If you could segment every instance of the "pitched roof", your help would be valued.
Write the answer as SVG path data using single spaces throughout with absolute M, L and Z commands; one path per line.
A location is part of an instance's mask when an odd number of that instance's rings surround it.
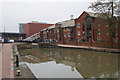
M 46 29 L 50 29 L 48 30 L 55 28 L 55 24 L 50 26 Z
M 49 27 L 42 30 L 40 31 L 44 31 L 48 29 L 49 30 L 55 28 L 55 24 L 54 24 L 50 26 Z
M 92 17 L 97 17 L 99 16 L 95 13 L 86 11 L 85 12 Z
M 61 24 L 61 27 L 70 27 L 75 26 L 75 20 L 73 18 L 72 20 L 68 20 L 56 23 L 59 24 Z

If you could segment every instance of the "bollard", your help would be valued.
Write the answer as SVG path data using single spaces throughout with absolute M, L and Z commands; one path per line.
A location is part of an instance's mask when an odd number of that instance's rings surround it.
M 21 71 L 19 70 L 17 70 L 17 75 L 15 76 L 21 76 Z
M 16 67 L 19 67 L 19 59 L 17 54 L 16 57 Z

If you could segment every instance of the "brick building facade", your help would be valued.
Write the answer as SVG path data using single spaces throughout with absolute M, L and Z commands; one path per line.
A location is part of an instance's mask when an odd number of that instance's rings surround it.
M 113 39 L 113 42 L 111 38 L 110 40 L 110 34 L 108 30 L 109 30 L 109 26 L 103 22 L 97 21 L 100 20 L 95 13 L 87 12 L 84 11 L 75 21 L 75 28 L 76 32 L 75 30 L 76 38 L 76 44 L 78 45 L 85 46 L 89 46 L 104 47 L 118 47 L 118 35 L 119 37 L 118 30 L 118 26 L 114 26 L 116 27 L 116 31 L 115 36 Z
M 99 22 L 96 26 L 95 28 L 94 26 L 99 19 L 98 18 L 96 14 L 94 13 L 84 11 L 78 18 L 64 21 L 60 22 L 57 23 L 49 27 L 44 29 L 40 32 L 42 42 L 43 41 L 48 41 L 53 40 L 57 42 L 59 44 L 75 45 L 82 46 L 87 46 L 104 47 L 111 47 L 118 48 L 120 43 L 119 44 L 120 37 L 119 32 L 119 28 L 120 27 L 116 26 L 116 30 L 115 37 L 112 39 L 110 39 L 110 35 L 108 31 L 107 31 L 109 27 L 108 25 L 107 25 L 103 22 Z M 119 22 L 118 23 L 119 25 Z
M 24 32 L 26 35 L 26 37 L 28 37 L 36 33 L 37 33 L 42 30 L 52 25 L 53 24 L 41 23 L 28 23 L 24 25 Z

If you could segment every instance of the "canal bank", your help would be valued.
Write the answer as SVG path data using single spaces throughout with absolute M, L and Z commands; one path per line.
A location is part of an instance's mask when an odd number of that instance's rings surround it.
M 94 47 L 84 46 L 80 46 L 68 45 L 57 44 L 58 47 L 67 48 L 80 49 L 90 50 L 95 51 L 105 52 L 114 53 L 120 53 L 120 49 L 107 48 Z
M 119 64 L 119 60 L 120 56 L 119 54 L 104 52 L 81 49 L 65 48 L 52 48 L 54 47 L 48 48 L 39 48 L 37 44 L 36 46 L 32 46 L 31 48 L 22 48 L 22 46 L 19 46 L 19 51 L 24 57 L 25 59 L 27 56 L 27 60 L 24 61 L 29 63 L 28 64 L 28 65 L 30 69 L 37 77 L 38 78 L 45 78 L 56 77 L 55 75 L 58 74 L 57 77 L 62 78 L 60 77 L 61 73 L 63 76 L 61 77 L 66 77 L 65 75 L 68 74 L 67 78 L 76 77 L 76 78 L 81 76 L 79 76 L 80 75 L 82 75 L 83 78 L 118 78 L 118 74 L 120 73 L 119 68 L 120 70 Z M 79 75 L 78 76 L 74 76 L 76 75 Z M 69 72 L 71 72 L 70 73 L 66 73 Z M 75 73 L 75 74 L 73 74 L 72 73 Z
M 85 46 L 81 46 L 71 45 L 59 44 L 55 44 L 47 42 L 41 42 L 36 45 L 39 45 L 39 47 L 43 48 L 41 47 L 46 48 L 52 48 L 50 47 L 59 48 L 57 47 L 66 48 L 77 49 L 81 49 L 95 51 L 103 52 L 116 53 L 120 53 L 120 49 L 110 48 L 97 47 Z
M 19 52 L 17 48 L 17 45 L 21 45 L 19 44 L 14 44 L 13 47 L 14 63 L 14 78 L 25 79 L 23 78 L 28 79 L 37 80 L 34 75 L 26 64 L 27 63 L 22 62 L 24 61 L 22 58 L 22 57 Z M 18 68 L 16 64 L 17 61 L 15 56 L 18 55 L 18 58 L 19 62 L 18 60 L 19 64 L 18 62 L 19 66 Z M 19 71 L 20 74 L 18 74 Z

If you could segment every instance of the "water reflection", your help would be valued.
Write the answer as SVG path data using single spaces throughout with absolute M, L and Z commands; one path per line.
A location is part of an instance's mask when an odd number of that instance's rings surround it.
M 36 64 L 32 65 L 34 64 L 28 64 L 27 62 L 27 64 L 32 71 L 36 77 L 37 78 L 82 78 L 82 77 L 77 70 L 73 68 L 75 70 L 73 71 L 72 71 L 70 66 L 66 66 L 63 64 L 56 64 L 56 62 L 54 61 L 49 61 L 51 62 L 41 63 Z
M 85 50 L 73 49 L 54 48 L 34 48 L 30 49 L 19 49 L 20 53 L 23 55 L 27 56 L 24 60 L 30 63 L 35 63 L 33 64 L 28 64 L 35 73 L 36 71 L 36 75 L 38 74 L 37 72 L 42 73 L 42 75 L 41 76 L 46 77 L 54 77 L 60 72 L 59 70 L 56 75 L 55 71 L 58 71 L 56 65 L 61 66 L 58 64 L 65 65 L 64 68 L 62 67 L 64 66 L 60 67 L 62 71 L 60 74 L 64 74 L 65 76 L 56 76 L 59 77 L 77 77 L 81 77 L 81 75 L 85 78 L 118 78 L 118 67 L 119 65 L 118 60 L 119 54 L 115 54 L 100 52 L 89 51 Z M 48 75 L 45 73 L 47 75 L 43 75 L 44 71 L 46 71 L 46 68 L 49 72 L 50 70 L 51 75 Z M 43 65 L 44 63 L 44 67 L 42 67 L 39 69 L 35 68 Z M 30 56 L 32 55 L 33 56 L 33 60 L 29 58 L 27 57 Z M 65 72 L 65 68 L 67 72 L 66 74 Z M 75 72 L 73 73 L 73 75 L 71 71 Z M 52 65 L 51 67 L 48 65 Z M 67 67 L 66 69 L 65 67 L 66 65 Z M 79 75 L 78 75 L 77 71 L 78 73 L 79 71 Z M 42 71 L 39 70 L 42 69 Z M 77 73 L 77 76 L 74 75 L 76 75 Z M 40 73 L 39 75 L 40 77 Z M 55 69 L 56 67 L 56 70 Z M 74 76 L 71 76 L 72 75 Z

